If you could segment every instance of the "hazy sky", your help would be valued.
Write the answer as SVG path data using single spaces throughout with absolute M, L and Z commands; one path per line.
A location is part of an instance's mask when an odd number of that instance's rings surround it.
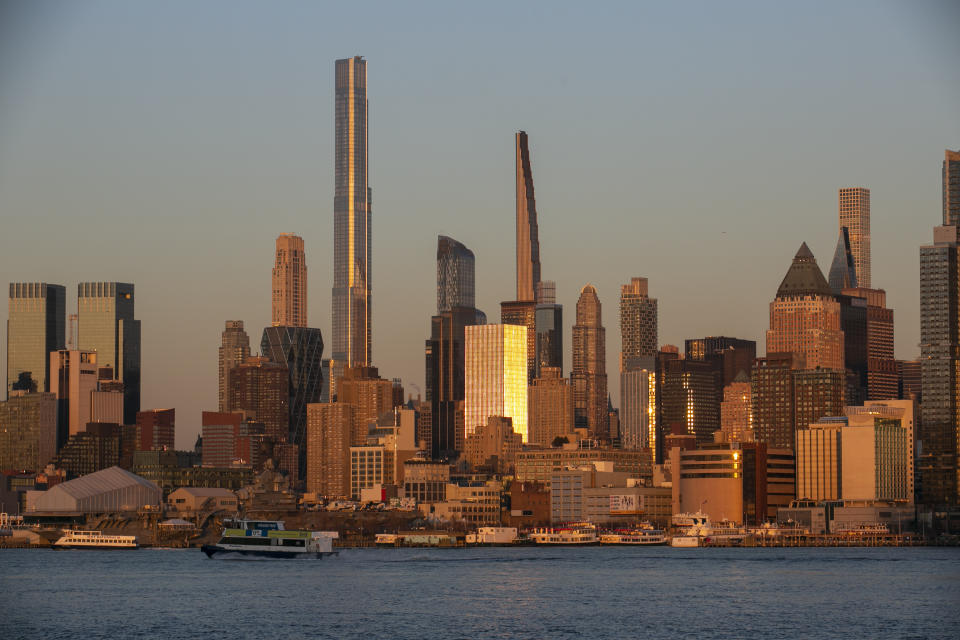
M 960 5 L 952 2 L 664 3 L 409 3 L 49 1 L 0 2 L 0 281 L 43 281 L 67 285 L 69 309 L 75 309 L 77 281 L 133 281 L 143 330 L 143 407 L 177 407 L 177 447 L 193 446 L 203 410 L 217 408 L 217 351 L 224 319 L 244 319 L 255 349 L 270 315 L 270 280 L 275 238 L 280 232 L 298 232 L 306 242 L 310 324 L 322 329 L 329 356 L 333 216 L 334 59 L 358 55 L 367 57 L 370 107 L 370 184 L 373 190 L 373 360 L 385 377 L 400 377 L 414 395 L 424 380 L 423 346 L 435 308 L 435 236 L 448 234 L 475 250 L 478 304 L 495 322 L 501 301 L 514 297 L 514 131 L 524 128 L 530 136 L 539 220 L 543 279 L 556 280 L 566 322 L 564 366 L 570 369 L 570 328 L 580 287 L 594 283 L 604 306 L 610 389 L 618 405 L 618 285 L 645 275 L 658 302 L 660 343 L 681 344 L 686 337 L 726 335 L 755 339 L 762 354 L 770 302 L 799 244 L 806 240 L 826 273 L 837 238 L 837 188 L 863 185 L 872 191 L 873 280 L 895 310 L 897 358 L 917 357 L 919 335 L 918 250 L 941 219 L 940 170 L 944 148 L 960 149 Z

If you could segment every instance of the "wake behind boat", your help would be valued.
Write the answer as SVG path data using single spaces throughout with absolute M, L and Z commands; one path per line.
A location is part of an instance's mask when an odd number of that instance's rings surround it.
M 218 543 L 211 545 L 202 545 L 202 551 L 210 558 L 221 557 L 229 555 L 255 556 L 277 558 L 305 558 L 318 559 L 333 554 L 332 541 L 339 536 L 337 532 L 319 531 L 286 530 L 282 521 L 238 520 L 230 522 L 234 527 L 225 529 Z

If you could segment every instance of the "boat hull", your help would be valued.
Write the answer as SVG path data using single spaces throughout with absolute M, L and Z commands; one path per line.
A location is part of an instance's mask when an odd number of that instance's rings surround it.
M 325 556 L 334 554 L 337 552 L 322 552 L 257 549 L 253 548 L 249 549 L 243 549 L 227 548 L 217 545 L 204 545 L 200 548 L 208 558 L 222 557 L 232 555 L 237 555 L 255 557 L 286 559 L 320 559 Z
M 56 550 L 128 550 L 135 550 L 139 549 L 139 545 L 125 546 L 93 545 L 60 544 L 54 543 L 50 548 Z
M 672 547 L 689 548 L 699 547 L 701 543 L 701 539 L 699 537 L 687 536 L 676 536 L 671 539 L 670 543 Z

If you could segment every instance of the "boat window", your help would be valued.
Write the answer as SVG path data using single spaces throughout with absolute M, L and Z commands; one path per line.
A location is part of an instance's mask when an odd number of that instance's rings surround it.
M 269 546 L 271 542 L 270 538 L 260 537 L 225 537 L 222 542 L 225 544 L 247 545 L 260 546 Z

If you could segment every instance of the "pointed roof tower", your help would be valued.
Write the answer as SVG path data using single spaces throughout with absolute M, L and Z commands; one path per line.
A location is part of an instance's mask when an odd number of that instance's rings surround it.
M 857 288 L 857 280 L 854 260 L 849 238 L 849 232 L 847 227 L 843 226 L 840 230 L 838 241 L 829 273 L 829 284 L 834 293 L 839 294 L 844 288 Z
M 822 273 L 812 253 L 804 241 L 796 254 L 791 265 L 779 286 L 776 297 L 778 298 L 807 295 L 817 295 L 832 296 L 833 293 L 826 279 Z

